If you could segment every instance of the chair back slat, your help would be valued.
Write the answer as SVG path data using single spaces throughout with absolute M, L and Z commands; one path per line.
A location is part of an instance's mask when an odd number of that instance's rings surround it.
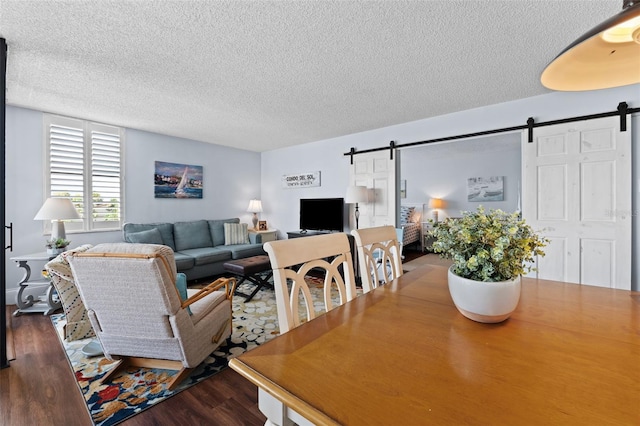
M 398 240 L 398 231 L 392 226 L 380 226 L 382 227 L 366 228 L 352 231 L 356 244 L 360 269 L 360 274 L 362 282 L 363 292 L 368 292 L 382 284 L 387 283 L 399 277 L 403 274 L 400 244 Z
M 331 234 L 275 241 L 265 243 L 264 249 L 269 255 L 274 274 L 274 281 L 280 334 L 300 325 L 304 321 L 300 318 L 301 302 L 307 321 L 315 318 L 314 301 L 310 290 L 305 278 L 312 270 L 316 271 L 321 270 L 324 275 L 323 285 L 324 309 L 326 313 L 335 307 L 353 299 L 356 295 L 355 278 L 349 242 L 346 234 L 342 233 Z M 337 290 L 338 298 L 337 304 L 332 297 L 333 289 Z

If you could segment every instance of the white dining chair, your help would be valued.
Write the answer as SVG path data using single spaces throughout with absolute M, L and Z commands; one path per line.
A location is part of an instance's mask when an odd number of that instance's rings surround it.
M 326 312 L 355 298 L 356 294 L 355 278 L 350 246 L 347 235 L 343 233 L 330 234 L 266 242 L 264 248 L 269 256 L 272 267 L 280 333 L 284 333 L 304 322 L 300 317 L 300 302 L 306 312 L 306 322 L 316 318 L 312 296 L 305 278 L 311 270 L 321 271 L 324 276 L 323 292 L 324 298 L 324 308 Z M 332 300 L 332 289 L 337 290 L 337 300 Z M 289 290 L 288 282 L 292 283 Z
M 269 256 L 272 268 L 279 326 L 281 334 L 315 318 L 314 301 L 305 278 L 307 274 L 313 270 L 324 274 L 323 286 L 324 308 L 326 312 L 355 298 L 356 294 L 355 277 L 349 240 L 345 232 L 266 242 L 263 247 Z M 258 388 L 259 408 L 268 419 L 279 419 L 279 425 L 313 426 L 310 422 L 293 409 L 288 407 L 261 388 Z M 331 289 L 337 289 L 338 297 L 334 302 Z M 306 310 L 306 319 L 300 319 L 300 309 Z M 267 420 L 267 424 L 272 424 Z
M 393 226 L 382 226 L 377 227 L 352 230 L 351 234 L 354 236 L 357 250 L 358 261 L 360 268 L 363 292 L 366 293 L 376 288 L 381 284 L 387 283 L 403 275 L 400 243 L 398 241 L 398 234 L 396 230 Z

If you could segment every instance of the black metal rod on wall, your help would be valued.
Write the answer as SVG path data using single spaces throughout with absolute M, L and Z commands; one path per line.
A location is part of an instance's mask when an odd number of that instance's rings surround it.
M 464 134 L 401 144 L 395 144 L 394 148 L 402 148 L 428 144 L 433 143 L 449 141 L 472 138 L 494 134 L 511 132 L 521 130 L 529 129 L 531 135 L 533 128 L 594 119 L 615 116 L 621 116 L 621 123 L 625 115 L 640 112 L 640 108 L 628 108 L 626 102 L 621 102 L 618 106 L 618 110 L 603 113 L 587 115 L 536 123 L 531 117 L 527 120 L 527 124 L 522 125 Z M 344 153 L 345 156 L 351 156 L 361 154 L 388 150 L 389 146 L 378 147 L 359 151 L 352 147 L 348 153 Z M 620 131 L 626 131 L 623 125 Z
M 0 368 L 4 368 L 9 367 L 7 352 L 7 331 L 6 304 L 6 265 L 5 252 L 7 247 L 6 242 L 6 231 L 5 227 L 6 213 L 5 209 L 6 203 L 6 194 L 5 190 L 6 178 L 6 169 L 5 165 L 6 157 L 5 149 L 6 145 L 6 76 L 7 46 L 5 38 L 0 38 L 0 90 L 1 94 L 0 113 L 0 173 L 1 177 L 0 214 L 2 226 L 2 234 L 0 241 L 0 247 L 4 247 L 2 258 L 0 261 L 0 310 Z

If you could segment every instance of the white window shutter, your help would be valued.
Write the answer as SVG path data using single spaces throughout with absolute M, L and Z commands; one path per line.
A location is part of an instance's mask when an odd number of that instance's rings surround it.
M 52 115 L 45 115 L 45 140 L 48 154 L 46 165 L 49 171 L 45 193 L 52 197 L 70 197 L 82 219 L 65 222 L 66 231 L 116 230 L 121 228 L 123 221 L 123 207 L 121 161 L 122 129 L 115 127 Z M 50 232 L 50 224 L 45 224 L 45 232 Z
M 91 154 L 92 222 L 92 228 L 97 229 L 120 227 L 122 212 L 121 207 L 122 203 L 121 190 L 121 162 L 120 135 L 117 128 L 109 129 L 104 126 L 94 125 L 91 134 Z

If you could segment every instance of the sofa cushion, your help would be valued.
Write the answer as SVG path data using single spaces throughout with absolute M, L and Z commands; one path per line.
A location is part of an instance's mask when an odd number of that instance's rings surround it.
M 176 247 L 174 241 L 173 224 L 169 223 L 151 223 L 147 224 L 125 223 L 123 227 L 123 237 L 126 242 L 131 242 L 128 236 L 131 233 L 135 233 L 152 229 L 157 228 L 161 235 L 163 244 L 169 246 L 175 251 Z
M 231 254 L 232 259 L 240 259 L 248 257 L 261 255 L 265 255 L 266 253 L 263 248 L 262 244 L 239 244 L 241 245 L 224 246 Z
M 208 221 L 213 246 L 221 246 L 225 244 L 224 223 L 240 223 L 239 218 L 231 218 L 233 219 L 211 220 Z
M 189 249 L 179 252 L 183 254 L 183 255 L 187 255 L 194 259 L 194 263 L 196 266 L 200 265 L 204 265 L 222 261 L 229 260 L 233 257 L 230 251 L 221 246 L 222 247 L 208 247 Z
M 225 246 L 241 244 L 249 244 L 248 231 L 248 226 L 246 223 L 242 224 L 228 223 L 224 223 Z
M 212 247 L 213 245 L 207 220 L 194 220 L 196 221 L 176 222 L 174 224 L 174 236 L 176 248 L 177 251 L 182 251 L 190 249 L 206 247 Z
M 180 252 L 174 252 L 174 256 L 176 264 L 176 270 L 182 271 L 190 269 L 195 266 L 195 259 L 191 256 L 184 254 Z
M 159 230 L 156 228 L 138 232 L 129 233 L 128 238 L 131 243 L 161 244 L 163 244 L 163 240 Z

